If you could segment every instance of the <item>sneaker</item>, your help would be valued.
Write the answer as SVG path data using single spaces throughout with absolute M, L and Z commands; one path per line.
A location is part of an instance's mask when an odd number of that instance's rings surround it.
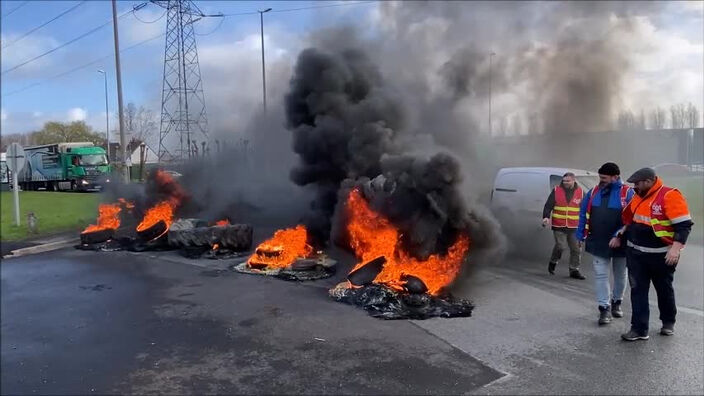
M 580 272 L 579 270 L 570 270 L 570 275 L 569 273 L 570 278 L 572 278 L 582 280 L 586 279 Z
M 674 335 L 674 323 L 663 323 L 663 325 L 660 331 L 660 335 L 666 336 L 670 336 Z
M 548 272 L 552 275 L 554 275 L 554 273 L 557 263 L 555 262 L 549 262 L 548 268 Z
M 611 312 L 613 317 L 620 318 L 622 318 L 624 314 L 621 308 L 621 305 L 622 301 L 620 300 L 614 300 L 616 301 L 612 301 L 611 308 Z
M 646 331 L 644 334 L 643 332 L 638 332 L 632 329 L 630 331 L 621 335 L 621 338 L 626 341 L 646 340 L 649 339 L 649 336 Z
M 599 306 L 599 310 L 600 314 L 598 321 L 599 326 L 604 325 L 611 323 L 612 319 L 610 310 L 608 306 Z

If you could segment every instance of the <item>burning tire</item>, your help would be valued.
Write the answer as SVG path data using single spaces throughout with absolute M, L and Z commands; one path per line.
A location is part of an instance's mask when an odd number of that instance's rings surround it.
M 116 230 L 112 229 L 97 230 L 99 231 L 88 232 L 80 234 L 80 239 L 82 244 L 86 245 L 90 245 L 105 242 L 112 238 Z
M 161 220 L 150 227 L 140 231 L 137 231 L 137 236 L 141 241 L 148 242 L 156 239 L 162 236 L 167 233 L 168 227 L 165 221 Z

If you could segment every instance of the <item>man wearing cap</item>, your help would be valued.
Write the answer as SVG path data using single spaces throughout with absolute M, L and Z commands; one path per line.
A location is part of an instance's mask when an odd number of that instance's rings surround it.
M 622 182 L 618 165 L 612 162 L 607 162 L 601 166 L 598 171 L 600 183 L 588 192 L 581 204 L 579 223 L 576 234 L 576 238 L 581 244 L 586 242 L 585 250 L 592 255 L 595 275 L 595 290 L 599 313 L 598 325 L 605 325 L 611 323 L 613 317 L 619 318 L 623 316 L 621 305 L 627 281 L 626 268 L 625 247 L 621 244 L 617 233 L 622 227 L 622 211 L 634 195 L 634 191 Z M 611 266 L 613 270 L 613 288 L 610 287 L 609 274 Z
M 673 282 L 675 269 L 693 224 L 685 198 L 678 190 L 664 185 L 651 168 L 642 168 L 634 173 L 627 181 L 634 184 L 636 194 L 623 212 L 623 219 L 627 248 L 627 262 L 631 292 L 632 313 L 631 328 L 629 332 L 622 334 L 622 339 L 629 341 L 648 340 L 649 311 L 648 292 L 652 281 L 657 294 L 660 318 L 662 322 L 661 335 L 669 336 L 674 334 L 676 310 Z

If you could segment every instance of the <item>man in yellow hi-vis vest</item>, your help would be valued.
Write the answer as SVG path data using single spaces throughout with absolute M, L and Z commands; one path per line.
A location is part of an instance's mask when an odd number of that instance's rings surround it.
M 552 225 L 555 242 L 548 266 L 549 272 L 552 276 L 566 246 L 569 246 L 570 252 L 569 273 L 571 278 L 585 280 L 579 269 L 581 258 L 581 251 L 575 234 L 579 221 L 580 205 L 584 195 L 582 189 L 577 185 L 574 173 L 568 172 L 563 175 L 562 183 L 553 189 L 544 206 L 543 215 L 543 226 Z

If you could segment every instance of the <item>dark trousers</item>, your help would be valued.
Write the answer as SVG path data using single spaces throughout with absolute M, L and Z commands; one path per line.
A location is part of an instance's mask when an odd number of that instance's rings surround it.
M 670 266 L 665 263 L 665 253 L 644 253 L 629 247 L 627 251 L 627 263 L 631 295 L 632 311 L 631 328 L 639 332 L 647 332 L 649 327 L 649 308 L 648 295 L 651 281 L 656 291 L 660 318 L 663 323 L 674 323 L 677 312 L 673 284 L 675 266 Z

